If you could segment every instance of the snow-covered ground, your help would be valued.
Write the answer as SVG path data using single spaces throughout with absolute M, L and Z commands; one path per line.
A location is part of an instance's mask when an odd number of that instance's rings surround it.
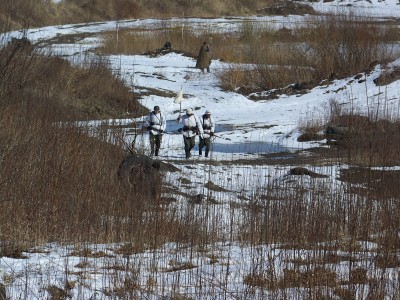
M 326 13 L 348 13 L 349 11 L 357 15 L 363 16 L 389 18 L 400 18 L 400 5 L 399 1 L 395 0 L 375 0 L 361 1 L 345 0 L 341 0 L 325 1 L 322 0 L 318 1 L 308 2 L 316 11 Z
M 144 91 L 148 88 L 168 91 L 175 95 L 182 89 L 183 93 L 182 110 L 191 107 L 199 117 L 208 108 L 217 122 L 217 136 L 210 160 L 218 161 L 244 158 L 257 159 L 261 154 L 310 148 L 319 145 L 313 142 L 301 143 L 297 141 L 300 123 L 310 119 L 326 120 L 330 101 L 335 100 L 345 109 L 355 107 L 362 112 L 385 109 L 382 114 L 399 111 L 400 82 L 396 81 L 384 87 L 377 87 L 372 81 L 382 73 L 380 64 L 369 74 L 364 76 L 364 82 L 350 78 L 334 81 L 331 85 L 320 86 L 303 95 L 282 96 L 275 100 L 263 101 L 251 101 L 242 95 L 221 90 L 215 72 L 230 65 L 217 60 L 212 61 L 211 73 L 205 74 L 194 68 L 196 60 L 174 53 L 158 57 L 115 55 L 109 57 L 112 69 L 130 84 L 140 87 L 134 92 Z M 206 252 L 192 253 L 190 249 L 171 243 L 153 251 L 128 256 L 141 288 L 137 299 L 173 299 L 167 297 L 179 292 L 195 299 L 234 299 L 239 295 L 245 299 L 268 299 L 268 295 L 255 294 L 244 296 L 248 291 L 242 279 L 251 272 L 254 247 L 248 247 L 228 242 L 210 245 Z M 27 258 L 18 260 L 4 257 L 0 257 L 0 275 L 11 299 L 45 299 L 50 296 L 44 287 L 54 285 L 63 288 L 66 281 L 76 283 L 70 292 L 71 299 L 116 299 L 104 292 L 111 286 L 122 284 L 122 278 L 134 275 L 121 272 L 121 282 L 115 282 L 115 274 L 118 266 L 126 265 L 128 258 L 116 252 L 121 245 L 84 245 L 96 253 L 102 251 L 106 254 L 102 258 L 71 256 L 76 247 L 60 247 L 56 245 L 49 245 L 26 254 Z M 178 176 L 193 179 L 201 177 L 203 181 L 226 182 L 229 178 L 230 192 L 214 192 L 214 197 L 223 205 L 238 201 L 238 194 L 243 192 L 250 197 L 256 189 L 265 186 L 267 180 L 282 180 L 289 167 L 241 166 L 233 164 L 228 167 L 201 163 L 206 158 L 192 158 L 198 161 L 194 168 L 184 169 L 179 175 L 169 174 L 166 180 L 172 182 L 178 180 Z M 177 131 L 180 126 L 176 121 L 180 106 L 174 102 L 174 97 L 142 96 L 142 104 L 151 110 L 157 104 L 169 122 L 163 139 L 160 160 L 184 160 L 182 137 Z M 154 19 L 58 26 L 33 29 L 26 32 L 28 38 L 37 43 L 61 35 L 86 32 L 98 33 L 124 27 L 135 28 L 147 27 L 156 28 L 162 22 Z M 308 251 L 282 251 L 270 245 L 258 248 L 260 263 L 268 259 L 270 271 L 277 275 L 290 265 L 289 258 L 294 259 L 300 255 L 307 256 Z M 57 44 L 50 49 L 56 55 L 62 55 L 75 62 L 90 54 L 90 50 L 99 45 L 100 41 L 94 36 L 73 44 Z M 243 18 L 221 18 L 213 19 L 169 20 L 185 26 L 203 27 L 212 26 L 221 30 L 236 31 Z M 400 7 L 395 0 L 373 3 L 372 7 L 361 9 L 380 17 L 400 17 Z M 286 27 L 304 19 L 300 16 L 278 17 L 255 17 L 246 18 L 253 21 L 268 22 Z M 221 226 L 229 226 L 233 220 L 229 219 L 229 206 L 221 205 L 211 215 L 221 220 Z M 313 171 L 327 175 L 326 182 L 335 188 L 336 168 L 322 168 Z M 346 2 L 314 3 L 313 7 L 321 11 L 336 9 Z M 202 184 L 187 190 L 192 195 L 208 193 Z M 197 267 L 174 272 L 163 272 L 190 263 Z M 306 295 L 299 295 L 297 289 L 289 292 L 293 299 L 307 299 Z M 344 274 L 349 271 L 349 266 L 344 263 L 336 267 Z M 121 124 L 132 124 L 133 119 L 112 120 Z M 147 135 L 138 141 L 148 148 Z M 376 245 L 366 242 L 365 247 L 372 251 Z M 20 36 L 21 32 L 11 32 L 7 37 Z M 210 263 L 212 256 L 218 257 L 218 263 Z M 390 65 L 400 66 L 400 58 Z M 362 285 L 357 291 L 357 295 L 364 293 Z M 303 185 L 314 183 L 305 179 Z M 110 272 L 107 266 L 116 266 Z M 154 278 L 154 269 L 159 270 Z M 366 258 L 361 264 L 368 264 Z

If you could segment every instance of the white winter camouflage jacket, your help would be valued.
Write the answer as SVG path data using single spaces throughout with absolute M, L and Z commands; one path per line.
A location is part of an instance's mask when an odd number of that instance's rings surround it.
M 212 116 L 208 117 L 210 118 L 205 118 L 204 115 L 201 119 L 201 121 L 203 129 L 203 138 L 209 138 L 211 137 L 211 133 L 214 133 L 215 129 L 215 122 Z
M 182 116 L 182 133 L 184 137 L 191 137 L 196 135 L 197 134 L 201 135 L 203 134 L 203 130 L 202 125 L 199 118 L 195 115 L 194 114 L 190 115 L 186 114 Z
M 157 113 L 156 114 L 153 110 L 148 116 L 146 121 L 146 125 L 149 130 L 150 133 L 154 135 L 158 135 L 163 133 L 161 132 L 160 131 L 160 130 L 164 131 L 166 127 L 166 121 L 164 117 L 162 116 L 161 112 Z

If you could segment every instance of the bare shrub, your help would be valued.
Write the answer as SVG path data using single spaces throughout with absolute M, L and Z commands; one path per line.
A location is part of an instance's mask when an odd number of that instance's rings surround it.
M 367 70 L 371 62 L 378 60 L 385 60 L 393 55 L 387 45 L 390 40 L 386 28 L 379 25 L 366 18 L 361 20 L 351 13 L 342 15 L 313 16 L 308 19 L 307 23 L 307 27 L 297 31 L 306 44 L 299 49 L 300 59 L 306 61 L 307 65 L 315 69 L 316 73 L 316 79 L 323 79 L 348 76 L 363 71 Z
M 249 63 L 245 67 L 238 65 L 222 70 L 218 74 L 222 88 L 229 90 L 241 89 L 239 91 L 248 94 L 252 92 L 276 89 L 282 89 L 293 83 L 298 83 L 303 85 L 313 81 L 314 74 L 313 70 L 300 64 L 293 58 L 291 42 L 288 44 L 276 44 L 279 37 L 276 32 L 266 28 L 254 28 L 247 24 L 242 30 L 239 40 L 236 44 L 231 46 L 232 51 L 239 52 L 236 56 L 226 56 L 239 62 Z M 243 78 L 239 81 L 236 79 Z
M 266 243 L 287 243 L 296 247 L 301 247 L 308 243 L 313 243 L 330 240 L 341 231 L 342 223 L 340 216 L 336 213 L 341 209 L 336 205 L 340 202 L 336 195 L 329 196 L 329 193 L 322 191 L 311 194 L 312 199 L 308 198 L 307 190 L 303 189 L 300 185 L 296 187 L 282 186 L 280 188 L 272 186 L 268 188 L 263 197 L 257 195 L 257 199 L 265 198 L 275 200 L 256 200 L 244 213 L 247 221 L 253 220 L 254 224 L 245 222 L 244 226 L 241 230 L 243 238 L 254 240 L 262 241 Z M 312 211 L 312 214 L 304 214 L 308 211 Z
M 349 163 L 364 166 L 374 166 L 378 165 L 382 166 L 396 165 L 399 158 L 400 152 L 399 146 L 400 137 L 399 133 L 400 125 L 398 121 L 378 120 L 369 117 L 356 114 L 343 112 L 339 110 L 336 114 L 332 114 L 326 128 L 326 134 L 328 139 L 333 139 L 342 155 L 347 159 Z
M 240 28 L 237 40 L 226 40 L 226 46 L 229 41 L 234 43 L 230 48 L 232 53 L 240 52 L 240 55 L 228 55 L 237 62 L 249 63 L 257 74 L 255 82 L 258 90 L 268 90 L 285 87 L 290 84 L 300 83 L 308 88 L 317 85 L 321 80 L 326 79 L 340 78 L 361 72 L 370 71 L 371 62 L 391 60 L 395 57 L 393 49 L 390 45 L 393 40 L 392 28 L 382 26 L 367 18 L 361 20 L 350 14 L 343 15 L 313 16 L 307 19 L 307 26 L 291 30 L 286 29 L 274 30 L 266 26 L 257 25 L 250 22 L 244 22 Z M 233 73 L 228 68 L 226 75 L 222 73 L 219 77 L 223 81 Z M 224 87 L 232 89 L 232 85 L 223 82 Z
M 41 1 L 37 0 L 29 1 L 16 0 L 16 1 L 6 0 L 1 3 L 2 10 L 8 14 L 10 18 L 14 22 L 21 23 L 23 28 L 29 28 L 32 24 L 32 18 L 35 18 L 36 20 L 39 7 L 41 7 Z
M 294 270 L 290 270 L 288 269 L 284 270 L 284 276 L 280 285 L 284 288 L 300 286 L 312 287 L 316 286 L 320 287 L 325 286 L 335 286 L 337 281 L 337 274 L 330 270 L 319 267 L 314 268 L 316 269 L 304 271 Z
M 1 82 L 0 101 L 5 105 L 23 104 L 28 105 L 33 102 L 38 106 L 45 106 L 47 110 L 54 109 L 52 116 L 56 119 L 75 119 L 99 118 L 121 116 L 127 112 L 139 115 L 143 109 L 135 100 L 134 96 L 120 79 L 116 78 L 110 71 L 106 60 L 99 59 L 88 61 L 85 68 L 74 67 L 66 61 L 59 58 L 47 55 L 41 55 L 38 51 L 27 52 L 22 48 L 13 48 L 7 47 L 0 50 L 0 76 Z M 99 90 L 99 86 L 105 87 Z M 24 97 L 19 96 L 24 93 Z
M 368 276 L 367 273 L 368 270 L 367 269 L 358 267 L 359 268 L 356 268 L 352 269 L 349 275 L 349 282 L 353 284 L 364 284 L 369 282 Z
M 265 64 L 275 65 L 287 68 L 288 65 L 292 65 L 291 69 L 293 74 L 293 66 L 304 66 L 304 64 L 299 64 L 296 57 L 293 57 L 292 44 L 298 40 L 292 33 L 292 31 L 283 29 L 277 30 L 270 28 L 270 26 L 247 21 L 240 24 L 238 35 L 221 33 L 210 27 L 199 30 L 193 30 L 188 24 L 165 20 L 160 22 L 158 30 L 140 31 L 115 28 L 117 29 L 104 35 L 103 46 L 98 50 L 103 53 L 147 54 L 151 55 L 156 54 L 156 50 L 162 47 L 165 42 L 171 42 L 173 51 L 192 57 L 196 57 L 199 48 L 204 40 L 210 44 L 213 58 L 231 62 L 246 63 L 256 66 L 259 70 L 260 74 Z M 303 67 L 303 70 L 296 70 L 297 76 L 302 72 L 307 74 L 310 71 Z M 287 43 L 279 44 L 283 39 Z
M 33 110 L 29 111 L 37 117 L 20 124 L 21 113 L 17 109 L 16 114 L 2 119 L 2 139 L 7 148 L 1 151 L 2 163 L 0 174 L 2 181 L 0 192 L 1 219 L 0 226 L 3 235 L 13 237 L 18 241 L 35 244 L 46 241 L 70 242 L 85 241 L 99 242 L 114 241 L 132 241 L 137 245 L 144 244 L 149 245 L 149 237 L 154 247 L 171 239 L 177 240 L 181 239 L 193 241 L 198 234 L 193 234 L 193 228 L 186 223 L 185 217 L 181 219 L 159 208 L 152 198 L 152 194 L 144 193 L 146 189 L 162 184 L 162 180 L 154 180 L 136 168 L 135 180 L 140 180 L 140 184 L 135 182 L 136 189 L 126 188 L 116 176 L 118 164 L 125 155 L 122 149 L 88 136 L 86 127 L 77 128 L 73 125 L 55 125 Z M 107 138 L 107 132 L 97 132 L 97 136 Z M 154 203 L 153 209 L 142 203 Z M 202 232 L 199 227 L 195 232 Z
M 114 12 L 115 10 L 116 17 L 117 19 L 132 18 L 137 18 L 143 15 L 142 9 L 140 5 L 141 4 L 135 3 L 137 2 L 132 2 L 121 0 L 116 0 L 112 2 L 113 8 Z
M 219 79 L 220 84 L 223 89 L 237 91 L 245 92 L 249 93 L 257 89 L 257 82 L 258 78 L 257 73 L 255 73 L 253 69 L 247 69 L 241 66 L 237 65 L 238 66 L 232 65 L 221 71 L 216 72 Z
M 308 113 L 307 114 L 305 118 L 300 120 L 299 123 L 298 127 L 302 134 L 298 137 L 298 141 L 305 141 L 320 140 L 325 139 L 325 134 L 324 136 L 323 131 L 325 124 L 324 120 L 320 119 L 322 118 L 316 114 L 314 108 L 314 110 Z
M 68 92 L 74 95 L 73 99 L 67 104 L 78 110 L 87 115 L 84 117 L 98 118 L 111 117 L 121 115 L 128 113 L 135 116 L 141 115 L 145 110 L 136 100 L 136 96 L 128 88 L 122 80 L 112 74 L 110 70 L 108 61 L 100 57 L 84 62 L 85 68 L 74 68 L 65 74 L 65 81 L 71 84 L 67 86 Z M 99 86 L 105 87 L 99 90 Z
M 398 67 L 396 67 L 390 70 L 384 70 L 380 76 L 374 80 L 374 83 L 379 86 L 382 86 L 387 85 L 395 81 L 400 79 L 400 68 Z

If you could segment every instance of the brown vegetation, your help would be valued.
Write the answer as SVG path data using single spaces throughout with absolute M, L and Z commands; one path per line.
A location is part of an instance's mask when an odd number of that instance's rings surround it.
M 77 23 L 95 21 L 128 19 L 131 18 L 147 18 L 188 17 L 192 16 L 201 17 L 206 17 L 226 15 L 233 15 L 254 14 L 257 9 L 265 5 L 265 1 L 261 0 L 191 0 L 171 0 L 167 1 L 151 0 L 88 0 L 84 1 L 76 0 L 64 0 L 59 3 L 55 3 L 52 1 L 32 0 L 28 1 L 22 0 L 3 0 L 0 4 L 0 32 L 8 31 L 14 29 L 24 29 L 54 24 L 58 24 Z
M 23 107 L 30 108 L 27 112 L 43 114 L 52 121 L 93 119 L 122 116 L 128 112 L 140 115 L 142 109 L 137 103 L 132 94 L 122 81 L 114 77 L 108 68 L 106 62 L 98 58 L 83 62 L 84 68 L 80 68 L 73 66 L 65 60 L 48 55 L 41 55 L 40 50 L 32 52 L 31 47 L 28 51 L 17 44 L 10 44 L 0 50 L 0 102 L 5 110 Z M 99 86 L 105 87 L 99 90 Z
M 222 71 L 216 71 L 223 89 L 235 91 L 250 96 L 255 100 L 276 98 L 279 94 L 303 94 L 323 81 L 347 77 L 353 74 L 370 72 L 372 67 L 378 62 L 384 63 L 396 57 L 396 53 L 390 45 L 398 36 L 391 26 L 378 24 L 366 17 L 361 20 L 350 14 L 338 16 L 311 16 L 306 19 L 306 25 L 293 29 L 282 28 L 278 29 L 271 28 L 268 24 L 244 21 L 241 25 L 237 34 L 224 34 L 207 29 L 200 31 L 195 31 L 188 26 L 180 26 L 173 22 L 166 21 L 161 24 L 159 30 L 153 31 L 143 31 L 121 30 L 117 32 L 111 32 L 106 35 L 103 46 L 99 51 L 106 53 L 147 54 L 156 56 L 157 50 L 167 41 L 171 42 L 173 51 L 193 57 L 197 56 L 198 47 L 203 40 L 208 41 L 212 50 L 212 58 L 235 63 Z M 395 70 L 384 78 L 397 76 Z M 262 96 L 257 96 L 257 92 L 264 92 Z
M 105 125 L 95 129 L 72 121 L 117 117 L 122 115 L 139 116 L 143 112 L 130 90 L 112 75 L 102 60 L 87 61 L 81 69 L 63 60 L 10 45 L 0 50 L 0 229 L 1 235 L 0 256 L 23 258 L 23 251 L 42 243 L 119 242 L 123 244 L 116 253 L 128 255 L 156 248 L 169 240 L 188 248 L 188 253 L 221 242 L 230 246 L 235 243 L 252 246 L 254 263 L 248 274 L 243 274 L 243 282 L 249 286 L 249 293 L 284 292 L 289 288 L 305 291 L 310 299 L 328 299 L 332 294 L 347 299 L 355 298 L 354 285 L 363 284 L 369 288 L 368 299 L 383 299 L 385 293 L 392 295 L 399 291 L 385 291 L 386 277 L 379 274 L 391 268 L 398 268 L 400 263 L 396 254 L 400 251 L 399 226 L 399 171 L 374 170 L 369 167 L 397 165 L 400 158 L 399 124 L 396 120 L 383 121 L 373 116 L 362 117 L 334 110 L 329 122 L 342 130 L 334 135 L 336 156 L 324 162 L 327 169 L 338 163 L 341 183 L 332 188 L 332 182 L 323 180 L 330 177 L 296 166 L 286 175 L 278 167 L 274 175 L 307 176 L 304 180 L 264 181 L 250 198 L 229 207 L 229 233 L 222 228 L 219 202 L 194 201 L 181 209 L 165 207 L 158 202 L 164 184 L 156 174 L 151 181 L 146 180 L 145 170 L 136 167 L 129 179 L 133 189 L 117 178 L 118 167 L 125 155 L 122 132 L 109 133 L 110 126 Z M 346 27 L 358 37 L 351 40 L 334 17 L 326 24 L 317 19 L 311 36 L 311 30 L 271 32 L 261 31 L 264 41 L 271 41 L 272 48 L 257 47 L 257 36 L 253 24 L 244 24 L 239 37 L 221 37 L 207 31 L 200 38 L 213 38 L 216 57 L 227 60 L 253 63 L 256 69 L 229 69 L 225 74 L 228 78 L 223 83 L 228 88 L 249 91 L 284 86 L 298 82 L 307 82 L 332 76 L 344 76 L 362 71 L 372 58 L 384 60 L 391 55 L 379 49 L 386 36 L 377 38 L 375 28 L 354 26 Z M 116 48 L 112 48 L 114 36 L 110 34 L 103 50 L 115 53 L 153 50 L 160 47 L 160 34 L 146 36 L 134 32 L 133 39 L 140 42 L 128 43 L 128 31 Z M 275 257 L 258 249 L 260 244 L 270 244 L 273 250 L 289 250 L 301 257 L 302 250 L 311 250 L 309 256 L 295 260 L 283 254 L 277 259 L 292 266 L 279 275 L 267 268 Z M 171 29 L 164 32 L 174 47 L 186 53 L 197 52 L 199 38 L 188 32 L 184 33 Z M 109 294 L 122 297 L 133 294 L 140 288 L 132 270 L 119 287 L 116 283 Z M 283 36 L 287 45 L 292 46 L 289 41 L 307 41 L 309 47 L 305 53 L 294 47 L 288 47 L 292 52 L 275 51 L 279 46 L 273 43 Z M 356 265 L 362 258 L 371 256 L 370 250 L 361 246 L 373 241 L 377 246 L 369 269 Z M 80 3 L 94 18 L 111 6 L 94 6 L 96 1 Z M 198 264 L 171 262 L 166 272 L 195 269 Z M 230 188 L 225 177 L 220 183 L 207 182 L 206 186 L 214 192 L 224 192 Z M 331 269 L 331 263 L 347 261 L 351 271 L 345 276 Z M 48 290 L 52 297 L 68 298 L 69 284 L 63 289 L 50 285 Z M 178 193 L 181 186 L 198 184 L 182 179 L 169 189 Z M 352 51 L 359 55 L 350 56 L 338 51 L 339 40 Z M 334 29 L 333 42 L 325 47 L 327 26 Z M 75 250 L 74 255 L 102 257 L 102 253 Z M 314 134 L 321 130 L 321 123 L 311 121 L 306 124 Z M 183 7 L 188 14 L 193 3 L 186 1 Z M 150 3 L 167 11 L 167 3 Z M 222 47 L 228 40 L 233 44 L 242 43 L 237 47 Z M 131 266 L 115 266 L 114 269 L 128 270 Z M 222 279 L 218 288 L 228 291 Z M 156 284 L 151 278 L 147 281 L 149 288 Z M 82 262 L 76 266 L 84 269 L 88 262 Z M 292 72 L 288 73 L 285 64 L 293 66 Z M 121 0 L 109 5 L 125 5 Z M 226 262 L 228 275 L 230 261 L 227 257 Z M 373 52 L 370 57 L 363 47 Z M 308 180 L 312 183 L 308 187 L 304 183 Z M 219 262 L 213 255 L 213 263 Z M 160 270 L 152 270 L 156 276 Z
M 84 68 L 78 68 L 59 58 L 11 47 L 3 48 L 0 52 L 0 137 L 1 141 L 0 150 L 0 226 L 1 238 L 9 242 L 0 244 L 0 256 L 6 255 L 16 257 L 27 246 L 45 241 L 101 241 L 120 240 L 140 225 L 143 235 L 146 230 L 140 216 L 146 208 L 140 204 L 153 196 L 142 192 L 153 188 L 144 184 L 161 186 L 161 181 L 148 182 L 141 185 L 142 189 L 131 191 L 117 177 L 118 165 L 126 155 L 124 151 L 123 135 L 114 135 L 107 125 L 94 129 L 83 123 L 78 123 L 74 121 L 123 116 L 128 111 L 130 116 L 142 115 L 141 109 L 126 86 L 114 77 L 101 60 L 89 61 Z M 148 224 L 153 236 L 158 235 L 157 226 L 149 224 L 159 220 L 163 213 L 155 211 L 154 219 L 148 219 Z
M 252 64 L 254 66 L 245 68 L 241 66 L 234 67 L 222 72 L 219 77 L 223 87 L 229 90 L 243 91 L 248 95 L 250 91 L 262 91 L 275 89 L 270 94 L 270 98 L 286 92 L 288 86 L 295 84 L 299 87 L 297 93 L 318 85 L 323 80 L 329 80 L 347 77 L 360 72 L 370 72 L 371 63 L 378 61 L 382 63 L 393 60 L 396 55 L 390 45 L 392 41 L 396 40 L 396 36 L 390 26 L 384 27 L 367 18 L 360 20 L 350 14 L 338 16 L 331 15 L 327 16 L 309 16 L 306 27 L 299 27 L 293 30 L 276 31 L 266 28 L 255 27 L 250 29 L 247 24 L 238 42 L 236 49 L 242 49 L 247 59 L 240 61 Z M 290 38 L 282 38 L 283 32 L 285 37 L 290 36 Z

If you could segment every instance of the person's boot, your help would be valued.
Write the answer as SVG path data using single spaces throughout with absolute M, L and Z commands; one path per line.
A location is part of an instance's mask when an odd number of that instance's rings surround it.
M 199 156 L 202 156 L 202 151 L 203 150 L 199 149 Z
M 205 157 L 208 157 L 209 151 L 207 149 L 205 152 Z
M 190 157 L 190 151 L 189 150 L 185 150 L 186 159 L 189 159 Z
M 154 154 L 154 150 L 151 150 L 150 156 L 153 157 Z
M 159 152 L 159 149 L 156 149 L 155 152 L 155 156 L 158 156 Z

